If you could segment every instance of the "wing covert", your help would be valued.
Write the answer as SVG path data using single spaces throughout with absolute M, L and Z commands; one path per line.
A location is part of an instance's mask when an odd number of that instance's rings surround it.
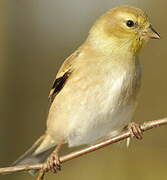
M 50 91 L 49 97 L 50 105 L 52 103 L 55 97 L 61 90 L 64 86 L 66 81 L 67 81 L 68 78 L 70 74 L 70 72 L 66 72 L 60 77 L 55 79 L 53 83 L 52 87 Z

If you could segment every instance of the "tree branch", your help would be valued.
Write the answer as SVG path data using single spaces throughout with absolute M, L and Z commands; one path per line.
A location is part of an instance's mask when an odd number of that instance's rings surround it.
M 67 161 L 71 160 L 78 157 L 91 152 L 94 151 L 95 151 L 108 145 L 113 144 L 117 142 L 121 141 L 130 137 L 131 137 L 131 134 L 129 130 L 128 130 L 123 133 L 112 138 L 104 141 L 100 143 L 90 146 L 84 148 L 77 151 L 75 151 L 61 157 L 60 158 L 60 162 L 63 163 Z M 41 163 L 43 164 L 29 165 L 23 165 L 19 166 L 11 167 L 0 168 L 0 174 L 3 174 L 8 173 L 21 171 L 36 170 L 42 169 L 45 164 L 46 163 Z M 142 131 L 143 132 L 144 132 L 153 128 L 158 127 L 163 125 L 167 125 L 167 117 L 162 119 L 152 121 L 144 122 L 140 127 Z

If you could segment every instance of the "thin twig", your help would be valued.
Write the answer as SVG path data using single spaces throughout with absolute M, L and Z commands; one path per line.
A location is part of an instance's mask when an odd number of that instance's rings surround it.
M 131 137 L 130 131 L 128 130 L 123 133 L 117 136 L 94 145 L 86 147 L 77 151 L 70 153 L 61 157 L 60 158 L 60 162 L 63 163 L 67 161 L 71 160 L 80 156 L 84 155 L 93 151 L 95 151 L 108 145 L 113 144 L 120 141 L 128 138 Z M 36 170 L 42 169 L 46 164 L 44 163 L 40 164 L 32 165 L 25 165 L 10 167 L 0 168 L 0 174 L 3 174 L 8 173 L 21 171 Z M 162 119 L 152 121 L 144 122 L 140 127 L 143 132 L 151 129 L 157 127 L 164 125 L 167 125 L 167 117 Z M 42 176 L 44 175 L 43 173 Z

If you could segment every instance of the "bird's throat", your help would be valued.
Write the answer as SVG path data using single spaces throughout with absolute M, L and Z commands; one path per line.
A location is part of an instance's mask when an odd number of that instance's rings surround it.
M 130 49 L 131 52 L 136 54 L 137 52 L 138 54 L 145 43 L 145 40 L 139 37 L 137 37 L 133 39 L 131 44 Z

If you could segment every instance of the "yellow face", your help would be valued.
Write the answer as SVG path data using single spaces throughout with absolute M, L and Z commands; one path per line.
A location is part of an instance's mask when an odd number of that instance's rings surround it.
M 159 39 L 160 37 L 158 33 L 153 29 L 146 14 L 141 10 L 140 9 L 128 6 L 122 6 L 120 7 L 114 8 L 109 11 L 106 13 L 97 21 L 96 25 L 99 27 L 103 27 L 103 33 L 109 38 L 114 38 L 120 42 L 118 43 L 124 42 L 128 42 L 132 51 L 137 52 L 142 46 L 145 42 L 151 38 L 155 39 Z

